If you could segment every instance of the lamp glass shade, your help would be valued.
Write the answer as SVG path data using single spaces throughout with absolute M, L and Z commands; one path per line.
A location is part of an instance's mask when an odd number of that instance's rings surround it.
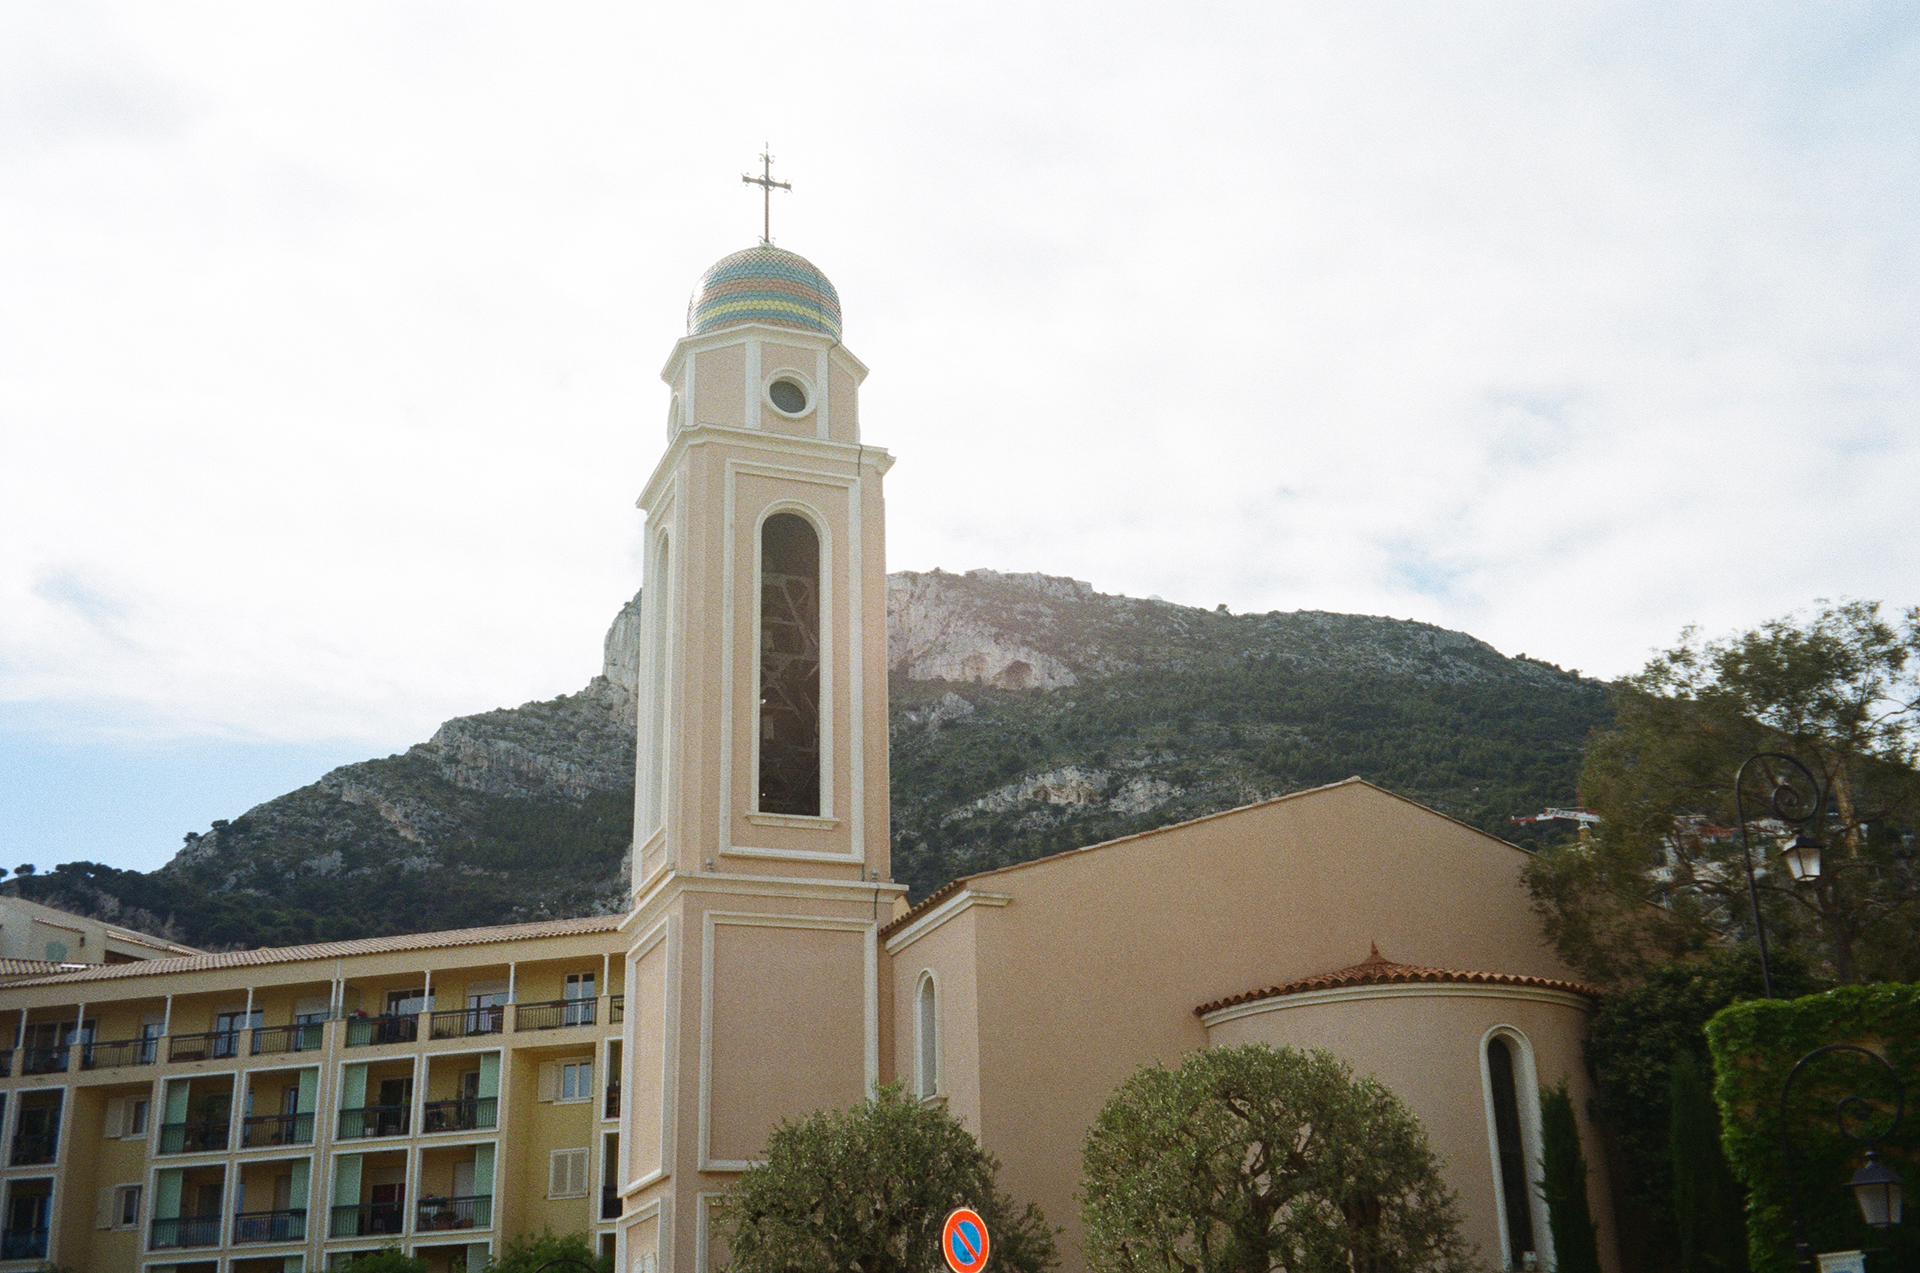
M 1904 1197 L 1904 1180 L 1897 1172 L 1881 1163 L 1875 1153 L 1870 1152 L 1865 1166 L 1855 1173 L 1851 1182 L 1864 1222 L 1878 1230 L 1902 1223 Z
M 1819 841 L 1800 833 L 1782 854 L 1783 861 L 1792 879 L 1797 883 L 1810 883 L 1818 879 L 1821 873 L 1821 853 L 1823 846 Z

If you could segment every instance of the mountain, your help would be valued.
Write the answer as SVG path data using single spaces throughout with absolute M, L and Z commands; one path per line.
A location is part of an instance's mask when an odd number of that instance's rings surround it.
M 1071 578 L 981 571 L 892 574 L 888 591 L 894 873 L 917 900 L 955 875 L 1023 860 L 1357 774 L 1498 834 L 1526 838 L 1508 819 L 1572 800 L 1582 741 L 1607 712 L 1603 686 L 1546 663 L 1505 656 L 1469 635 L 1411 621 L 1305 611 L 1237 615 L 1096 592 Z M 452 720 L 405 753 L 349 765 L 194 835 L 167 866 L 147 874 L 73 862 L 16 885 L 36 898 L 210 947 L 280 944 L 603 912 L 622 906 L 631 823 L 639 597 L 618 614 L 606 638 L 602 673 L 577 694 Z

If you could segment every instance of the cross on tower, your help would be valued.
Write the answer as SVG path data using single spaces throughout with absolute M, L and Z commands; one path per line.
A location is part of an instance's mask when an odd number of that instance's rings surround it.
M 763 244 L 770 244 L 770 211 L 771 191 L 776 188 L 791 191 L 791 183 L 775 181 L 771 178 L 771 166 L 772 158 L 770 153 L 763 152 L 760 156 L 763 162 L 763 174 L 757 177 L 743 174 L 742 179 L 744 183 L 761 186 L 763 190 Z

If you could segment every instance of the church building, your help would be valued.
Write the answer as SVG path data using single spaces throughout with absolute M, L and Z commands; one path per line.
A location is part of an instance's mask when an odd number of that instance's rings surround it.
M 954 882 L 909 910 L 889 872 L 883 480 L 893 457 L 864 438 L 858 395 L 866 369 L 842 342 L 842 314 L 833 284 L 806 259 L 765 242 L 722 259 L 701 279 L 663 376 L 671 390 L 666 450 L 639 500 L 647 514 L 633 906 L 629 918 L 621 1269 L 702 1273 L 724 1262 L 712 1206 L 781 1119 L 855 1102 L 876 1082 L 897 1080 L 959 1117 L 1004 1164 L 1003 1184 L 1064 1228 L 1066 1269 L 1079 1270 L 1076 1192 L 1081 1140 L 1102 1102 L 1133 1069 L 1213 1045 L 1253 1041 L 1328 1048 L 1397 1091 L 1425 1123 L 1489 1265 L 1552 1268 L 1548 1221 L 1537 1192 L 1540 1086 L 1567 1082 L 1583 1112 L 1590 1094 L 1580 1051 L 1591 998 L 1543 939 L 1519 875 L 1524 851 L 1357 779 Z M 1614 1245 L 1605 1170 L 1593 1172 L 1591 1204 L 1611 1269 Z
M 0 1270 L 41 1266 L 168 1273 L 312 1273 L 397 1244 L 440 1273 L 478 1273 L 517 1232 L 582 1232 L 625 1273 L 712 1273 L 728 1261 L 714 1207 L 782 1120 L 855 1103 L 887 1081 L 951 1112 L 1003 1163 L 1001 1185 L 1062 1228 L 1063 1273 L 1082 1273 L 1077 1194 L 1083 1136 L 1106 1097 L 1137 1067 L 1249 1040 L 1329 1050 L 1398 1093 L 1425 1125 L 1486 1265 L 1519 1271 L 1554 1267 L 1548 1218 L 1538 1191 L 1540 1089 L 1568 1083 L 1581 1122 L 1604 1267 L 1618 1273 L 1611 1198 L 1581 1050 L 1593 998 L 1544 940 L 1520 877 L 1524 851 L 1357 778 L 950 883 L 912 907 L 890 873 L 884 479 L 894 458 L 865 437 L 859 394 L 867 370 L 842 341 L 841 303 L 830 281 L 805 259 L 763 240 L 706 271 L 668 361 L 665 453 L 644 485 L 644 591 L 631 897 L 624 914 L 219 954 L 142 949 L 133 963 L 38 944 L 0 980 Z

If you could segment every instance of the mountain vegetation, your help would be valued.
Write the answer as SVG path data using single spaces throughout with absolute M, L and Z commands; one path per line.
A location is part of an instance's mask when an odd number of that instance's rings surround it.
M 1611 713 L 1604 686 L 1538 660 L 1505 656 L 1470 636 L 1411 621 L 1307 611 L 1241 615 L 1097 593 L 1083 582 L 1041 575 L 899 573 L 888 580 L 894 874 L 917 900 L 952 878 L 1359 774 L 1497 835 L 1537 844 L 1543 833 L 1510 819 L 1574 802 L 1583 742 Z M 7 884 L 34 898 L 211 948 L 287 944 L 605 912 L 622 907 L 631 824 L 639 602 L 636 596 L 608 631 L 603 672 L 578 694 L 447 721 L 430 740 L 397 755 L 355 763 L 186 838 L 174 860 L 151 874 L 74 861 Z

